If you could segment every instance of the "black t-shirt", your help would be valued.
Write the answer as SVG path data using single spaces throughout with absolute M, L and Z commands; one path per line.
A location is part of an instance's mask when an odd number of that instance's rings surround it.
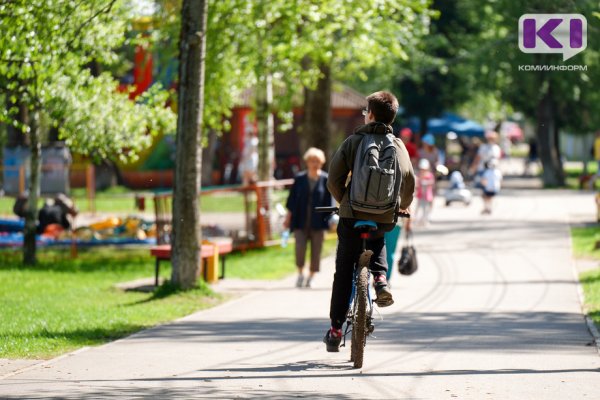
M 53 224 L 60 224 L 63 228 L 67 229 L 70 227 L 70 223 L 67 217 L 67 214 L 59 205 L 56 204 L 52 205 L 44 205 L 40 210 L 38 214 L 39 225 L 38 226 L 38 232 L 42 233 L 48 225 Z

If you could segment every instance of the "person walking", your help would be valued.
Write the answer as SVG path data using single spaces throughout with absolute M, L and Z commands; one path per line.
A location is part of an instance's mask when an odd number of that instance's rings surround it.
M 398 241 L 401 233 L 402 226 L 399 220 L 395 225 L 391 231 L 385 232 L 384 236 L 386 247 L 386 260 L 388 267 L 386 274 L 386 279 L 388 282 L 388 286 L 392 274 L 394 262 L 394 257 L 397 246 Z
M 436 168 L 439 163 L 439 151 L 435 145 L 435 138 L 431 133 L 427 133 L 421 140 L 421 147 L 418 152 L 418 156 L 419 160 L 426 159 L 429 163 L 430 169 L 432 173 L 436 173 Z
M 502 174 L 498 167 L 498 162 L 496 159 L 492 159 L 485 164 L 485 168 L 481 178 L 481 184 L 482 182 L 484 208 L 481 213 L 485 215 L 492 213 L 492 206 L 493 198 L 500 191 L 502 178 Z
M 415 220 L 417 225 L 424 226 L 428 226 L 430 219 L 430 214 L 434 197 L 435 176 L 431 170 L 430 162 L 427 159 L 423 158 L 419 160 L 416 190 L 417 206 L 415 213 Z
M 500 146 L 497 144 L 498 140 L 498 134 L 493 131 L 488 131 L 485 133 L 486 143 L 479 146 L 479 147 L 470 169 L 470 173 L 475 176 L 475 182 L 476 186 L 482 186 L 481 179 L 483 173 L 485 169 L 485 164 L 491 160 L 499 161 L 502 153 Z
M 402 141 L 394 136 L 391 124 L 394 120 L 399 106 L 396 97 L 388 92 L 381 91 L 371 94 L 366 98 L 368 105 L 363 112 L 365 124 L 360 126 L 340 145 L 331 161 L 327 186 L 333 196 L 339 203 L 338 243 L 330 306 L 331 327 L 327 331 L 323 340 L 329 352 L 338 352 L 342 336 L 341 328 L 346 318 L 352 288 L 353 268 L 362 250 L 360 232 L 353 227 L 357 220 L 370 220 L 376 222 L 378 226 L 367 241 L 367 249 L 373 251 L 370 261 L 370 269 L 374 279 L 374 284 L 377 297 L 376 302 L 381 308 L 393 304 L 392 294 L 387 285 L 386 273 L 388 269 L 384 233 L 394 228 L 398 210 L 405 213 L 413 200 L 414 184 L 414 173 L 407 150 Z M 379 184 L 383 180 L 392 185 L 393 193 L 385 199 L 386 207 L 379 208 L 360 202 L 372 196 L 368 183 L 363 180 L 365 171 L 369 171 L 378 178 Z M 388 164 L 382 168 L 380 154 L 392 150 L 394 157 L 385 160 Z M 355 193 L 363 187 L 367 193 L 358 200 Z M 371 143 L 380 150 L 377 156 L 369 151 Z M 383 176 L 384 169 L 392 174 Z M 365 212 L 370 208 L 373 212 Z
M 411 129 L 407 127 L 400 130 L 400 138 L 404 144 L 406 148 L 413 167 L 415 167 L 418 160 L 419 151 L 415 143 L 412 141 L 413 137 L 413 133 Z
M 296 287 L 310 287 L 314 276 L 320 269 L 320 261 L 325 232 L 330 227 L 322 215 L 314 212 L 314 207 L 332 206 L 332 198 L 327 188 L 328 174 L 321 169 L 325 162 L 325 156 L 322 150 L 312 147 L 304 153 L 304 160 L 308 170 L 298 173 L 295 177 L 287 199 L 286 206 L 288 212 L 284 221 L 284 228 L 293 232 L 295 239 L 295 258 L 298 274 Z M 308 276 L 305 280 L 304 271 L 306 252 L 309 241 L 311 246 L 311 256 Z
M 532 173 L 531 166 L 537 166 L 539 156 L 538 155 L 538 151 L 537 140 L 535 137 L 531 137 L 528 142 L 529 148 L 527 157 L 525 159 L 523 176 L 532 176 L 535 172 L 535 168 Z

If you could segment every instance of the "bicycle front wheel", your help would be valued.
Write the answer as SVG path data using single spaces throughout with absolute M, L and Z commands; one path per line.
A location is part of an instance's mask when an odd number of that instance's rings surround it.
M 363 363 L 364 349 L 365 349 L 367 332 L 367 315 L 368 293 L 368 270 L 366 264 L 360 267 L 359 275 L 356 286 L 356 310 L 354 314 L 354 319 L 352 329 L 351 352 L 351 359 L 354 363 L 354 368 L 361 368 Z

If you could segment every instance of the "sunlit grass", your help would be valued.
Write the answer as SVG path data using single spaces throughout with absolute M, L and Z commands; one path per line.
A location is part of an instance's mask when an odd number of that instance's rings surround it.
M 76 205 L 81 212 L 85 212 L 92 211 L 92 207 L 96 212 L 103 213 L 133 213 L 137 211 L 135 207 L 135 195 L 145 196 L 145 202 L 146 212 L 154 213 L 153 198 L 153 193 L 149 192 L 135 192 L 122 187 L 115 187 L 104 191 L 97 191 L 92 205 L 83 189 L 74 189 L 71 194 Z M 245 198 L 243 194 L 238 192 L 230 192 L 228 193 L 220 192 L 218 193 L 206 193 L 201 195 L 200 206 L 201 211 L 205 213 L 221 213 L 244 212 L 246 208 L 246 201 L 248 204 L 248 210 L 252 213 L 256 213 L 256 197 L 252 192 Z M 13 215 L 12 209 L 15 201 L 13 197 L 0 197 L 0 215 Z M 273 192 L 273 203 L 285 203 L 288 192 L 286 189 Z M 39 207 L 43 206 L 43 200 L 40 200 Z
M 150 255 L 148 249 L 128 250 L 116 248 L 96 248 L 81 251 L 76 259 L 70 258 L 68 251 L 53 249 L 39 250 L 39 264 L 34 267 L 26 267 L 21 264 L 21 252 L 14 250 L 0 250 L 0 281 L 2 285 L 0 292 L 0 358 L 48 358 L 85 346 L 96 345 L 122 337 L 145 328 L 181 317 L 202 309 L 213 306 L 223 301 L 223 297 L 213 293 L 207 285 L 200 283 L 198 287 L 189 291 L 180 291 L 168 284 L 162 286 L 152 293 L 128 292 L 116 288 L 116 284 L 154 276 L 154 260 Z M 295 272 L 294 246 L 292 242 L 286 247 L 277 246 L 231 254 L 227 258 L 227 278 L 257 279 L 261 280 L 281 278 Z M 336 239 L 328 239 L 324 243 L 323 256 L 332 254 L 336 245 Z M 165 261 L 161 268 L 161 277 L 168 279 L 171 273 L 171 264 Z
M 585 308 L 587 313 L 594 321 L 597 326 L 600 327 L 600 268 L 594 270 L 585 272 L 580 275 L 580 280 L 583 286 L 585 302 Z
M 0 251 L 0 281 L 2 285 L 0 296 L 0 358 L 48 358 L 83 346 L 96 345 L 125 336 L 135 331 L 190 314 L 195 311 L 212 306 L 221 301 L 221 297 L 216 295 L 206 286 L 201 284 L 195 289 L 183 293 L 164 287 L 153 293 L 127 292 L 114 287 L 118 283 L 152 276 L 154 263 L 146 250 L 127 251 L 119 249 L 83 251 L 77 259 L 71 259 L 65 254 L 55 250 L 40 252 L 38 267 L 27 267 L 20 265 L 21 253 L 10 251 Z M 161 270 L 163 277 L 170 277 L 170 265 Z
M 600 249 L 596 247 L 596 243 L 600 241 L 600 225 L 596 224 L 595 225 L 586 227 L 575 227 L 571 228 L 571 234 L 573 246 L 573 252 L 575 257 L 581 257 L 595 259 L 600 261 Z
M 248 279 L 279 279 L 296 272 L 294 243 L 289 243 L 287 247 L 275 246 L 263 248 L 245 252 L 246 253 L 239 252 L 228 256 L 226 262 L 226 277 Z M 337 243 L 337 239 L 332 239 L 325 240 L 323 247 L 322 257 L 328 256 L 334 253 Z M 310 260 L 310 250 L 308 250 L 306 260 Z

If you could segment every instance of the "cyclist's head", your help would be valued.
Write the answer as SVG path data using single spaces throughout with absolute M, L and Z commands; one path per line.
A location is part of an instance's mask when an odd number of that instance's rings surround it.
M 393 122 L 397 113 L 399 106 L 397 98 L 391 93 L 384 91 L 379 91 L 370 95 L 366 98 L 368 102 L 368 112 L 372 113 L 375 122 L 380 122 L 390 124 Z

